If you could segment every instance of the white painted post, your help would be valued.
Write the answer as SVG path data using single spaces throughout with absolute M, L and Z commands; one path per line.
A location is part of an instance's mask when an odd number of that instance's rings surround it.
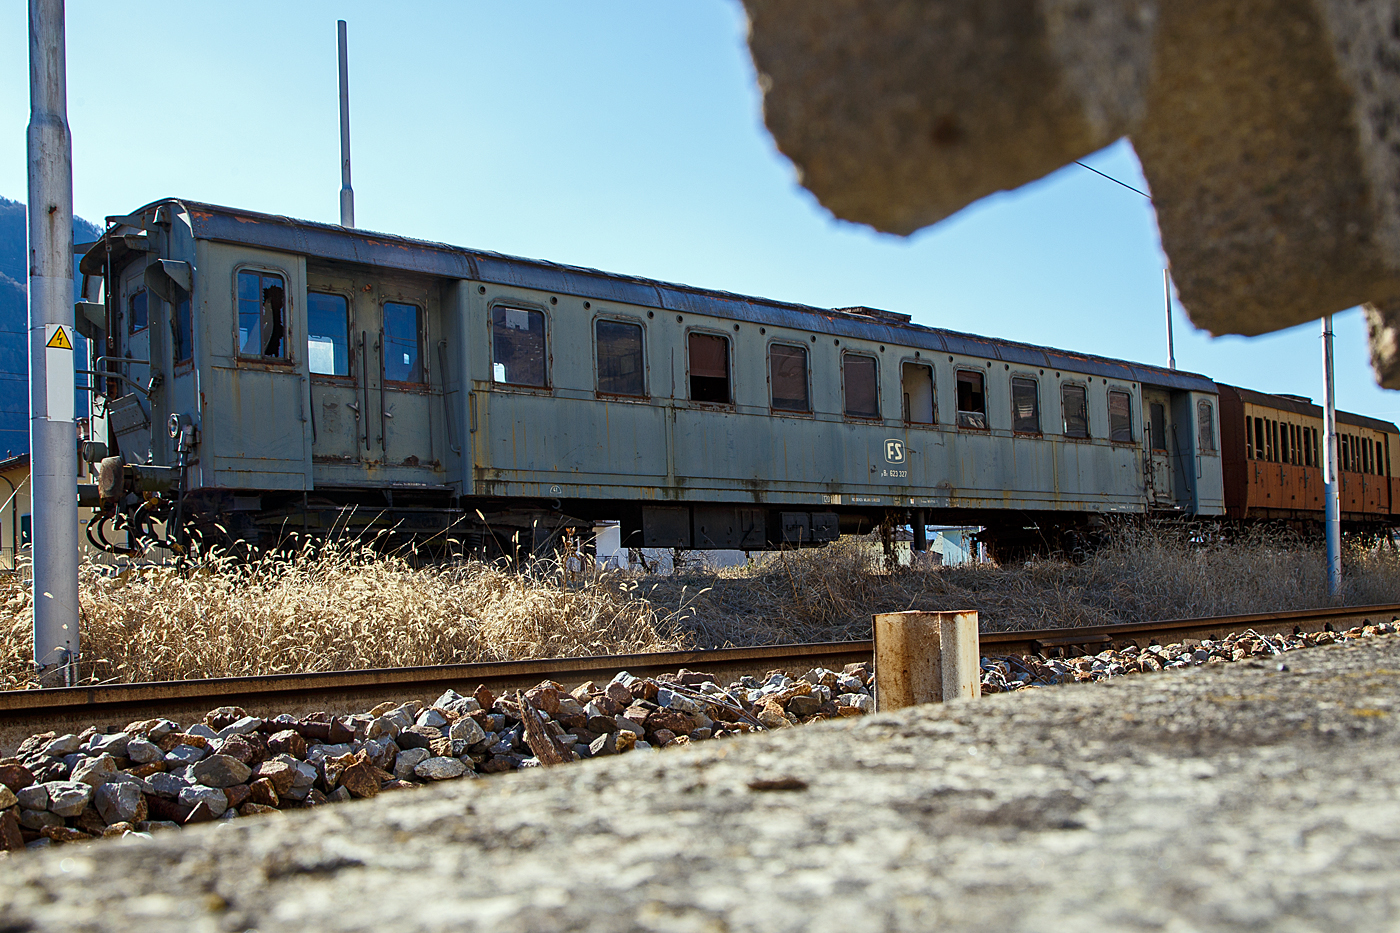
M 1324 366 L 1324 460 L 1325 538 L 1327 573 L 1329 595 L 1334 598 L 1339 595 L 1341 582 L 1340 511 L 1339 443 L 1338 443 L 1333 356 L 1333 339 L 1332 316 L 1327 314 L 1322 320 L 1322 331 Z
M 79 655 L 78 609 L 75 394 L 71 142 L 66 116 L 65 14 L 63 0 L 29 0 L 31 118 L 27 132 L 28 168 L 29 353 L 34 633 L 33 657 L 44 686 L 71 684 Z
M 877 711 L 886 711 L 927 703 L 980 697 L 980 645 L 977 612 L 930 612 L 910 611 L 875 615 L 873 621 Z

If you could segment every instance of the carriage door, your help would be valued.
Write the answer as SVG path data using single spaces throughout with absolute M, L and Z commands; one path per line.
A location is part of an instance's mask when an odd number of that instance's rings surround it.
M 365 440 L 365 416 L 366 396 L 354 309 L 355 286 L 350 279 L 321 275 L 309 270 L 307 301 L 307 355 L 311 384 L 313 459 L 319 474 L 329 480 L 350 479 L 338 475 L 337 464 L 356 471 L 367 448 Z
M 380 328 L 372 337 L 378 344 L 379 422 L 377 431 L 384 468 L 398 482 L 437 484 L 444 482 L 438 449 L 444 427 L 442 420 L 441 376 L 432 348 L 439 312 L 438 290 L 407 283 L 383 282 L 380 287 L 377 304 Z
M 1147 427 L 1145 434 L 1145 445 L 1144 478 L 1146 491 L 1150 507 L 1171 508 L 1175 502 L 1170 450 L 1172 439 L 1170 435 L 1170 400 L 1166 393 L 1149 390 L 1144 386 L 1143 397 L 1144 410 L 1143 422 Z
M 306 395 L 307 379 L 302 363 L 306 351 L 304 309 L 300 306 L 304 288 L 301 270 L 259 265 L 241 265 L 235 268 L 236 331 L 236 358 L 233 372 L 215 366 L 206 392 L 212 405 L 225 406 L 215 421 L 222 441 L 214 465 L 221 483 L 237 489 L 306 490 L 310 482 L 311 413 Z
M 109 420 L 121 452 L 128 463 L 147 463 L 152 453 L 152 414 L 150 400 L 132 385 L 149 386 L 151 371 L 151 318 L 156 299 L 149 292 L 144 282 L 144 262 L 128 268 L 122 283 L 117 345 L 121 361 L 108 361 L 106 368 L 131 381 L 113 379 L 108 381 Z

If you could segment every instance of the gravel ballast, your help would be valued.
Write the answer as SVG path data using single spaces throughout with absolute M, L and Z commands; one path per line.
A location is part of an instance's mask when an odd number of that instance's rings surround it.
M 411 794 L 89 845 L 9 857 L 0 876 L 0 917 L 15 930 L 515 930 L 846 930 L 1013 929 L 1229 930 L 1388 929 L 1400 905 L 1394 866 L 1400 861 L 1400 676 L 1400 638 L 1381 636 L 1274 656 L 935 705 L 639 755 L 629 754 L 487 780 L 447 781 Z

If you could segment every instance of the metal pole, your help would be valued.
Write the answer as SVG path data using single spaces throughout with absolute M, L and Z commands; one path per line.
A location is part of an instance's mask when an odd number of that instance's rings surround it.
M 339 91 L 341 151 L 342 185 L 340 192 L 340 224 L 344 227 L 351 228 L 355 227 L 354 214 L 354 196 L 351 179 L 348 73 L 347 28 L 346 20 L 338 20 Z
M 1164 269 L 1163 274 L 1166 315 L 1166 323 L 1168 346 L 1168 369 L 1176 370 L 1176 362 L 1174 352 L 1174 340 L 1170 277 L 1170 269 Z
M 34 658 L 42 685 L 57 685 L 72 681 L 79 653 L 77 572 L 78 568 L 75 405 L 71 142 L 67 119 L 64 0 L 29 0 L 31 117 L 27 132 L 28 192 L 30 428 L 34 629 Z
M 1334 598 L 1339 595 L 1341 580 L 1340 502 L 1340 478 L 1338 473 L 1339 453 L 1336 412 L 1333 355 L 1333 338 L 1332 315 L 1327 315 L 1322 320 L 1323 359 L 1324 365 L 1324 460 L 1325 532 L 1327 572 L 1329 595 Z

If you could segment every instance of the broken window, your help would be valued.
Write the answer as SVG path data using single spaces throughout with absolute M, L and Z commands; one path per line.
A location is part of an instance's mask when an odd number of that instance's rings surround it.
M 804 347 L 775 344 L 769 347 L 770 387 L 772 408 L 776 410 L 799 412 L 811 411 L 809 398 L 807 352 Z
M 349 374 L 349 312 L 347 299 L 342 295 L 308 292 L 307 320 L 309 371 L 314 374 L 345 376 Z
M 1291 462 L 1290 439 L 1290 426 L 1286 423 L 1280 422 L 1280 462 L 1287 464 Z M 1207 449 L 1203 440 L 1201 448 L 1203 453 Z
M 1250 416 L 1246 416 L 1245 423 L 1246 455 L 1248 459 L 1255 459 L 1254 429 L 1253 426 L 1254 419 Z
M 906 423 L 915 424 L 935 424 L 934 377 L 932 367 L 923 364 L 906 362 L 902 366 L 901 381 L 903 418 Z
M 851 354 L 846 354 L 843 359 L 843 369 L 845 400 L 844 414 L 849 417 L 875 419 L 880 417 L 877 362 L 873 357 Z
M 417 305 L 386 301 L 383 306 L 384 344 L 384 369 L 383 376 L 386 381 L 420 383 L 424 381 L 420 352 L 422 327 L 422 311 Z
M 148 327 L 148 295 L 146 289 L 142 288 L 131 294 L 128 300 L 128 325 L 130 334 Z
M 1267 460 L 1267 446 L 1265 440 L 1265 419 L 1257 418 L 1254 419 L 1255 441 L 1255 455 L 1256 459 L 1263 460 Z
M 1038 383 L 1034 378 L 1015 376 L 1011 380 L 1012 400 L 1013 431 L 1020 433 L 1041 433 L 1038 401 Z
M 688 336 L 690 400 L 700 402 L 718 404 L 729 404 L 731 400 L 729 370 L 729 342 L 726 337 L 693 331 Z
M 239 353 L 245 356 L 283 358 L 287 357 L 286 324 L 286 292 L 284 280 L 280 274 L 243 269 L 237 275 Z
M 956 383 L 957 421 L 959 427 L 981 429 L 988 429 L 984 374 L 980 371 L 958 370 Z
M 1215 453 L 1217 449 L 1215 439 L 1214 429 L 1213 406 L 1211 402 L 1203 399 L 1198 401 L 1197 408 L 1198 434 L 1198 450 L 1203 453 Z
M 1154 450 L 1166 452 L 1167 448 L 1165 405 L 1161 403 L 1151 403 L 1150 408 L 1151 430 L 1151 445 Z M 1258 419 L 1256 419 L 1256 429 L 1258 426 Z M 1256 454 L 1259 448 L 1256 444 Z
M 493 359 L 493 382 L 504 384 L 531 387 L 547 387 L 545 317 L 542 311 L 501 306 L 492 309 Z
M 174 361 L 178 363 L 190 360 L 193 356 L 192 339 L 192 312 L 190 299 L 188 295 L 176 304 L 174 314 L 171 321 L 172 333 L 172 344 L 174 352 Z
M 1111 441 L 1121 443 L 1131 443 L 1133 439 L 1131 411 L 1131 394 L 1125 391 L 1111 390 L 1108 394 L 1109 431 Z
M 1086 438 L 1090 437 L 1087 404 L 1087 391 L 1084 386 L 1072 384 L 1062 384 L 1061 389 L 1065 437 Z
M 597 373 L 597 388 L 600 393 L 639 397 L 646 395 L 643 347 L 643 328 L 638 324 L 612 320 L 597 320 L 595 326 Z

